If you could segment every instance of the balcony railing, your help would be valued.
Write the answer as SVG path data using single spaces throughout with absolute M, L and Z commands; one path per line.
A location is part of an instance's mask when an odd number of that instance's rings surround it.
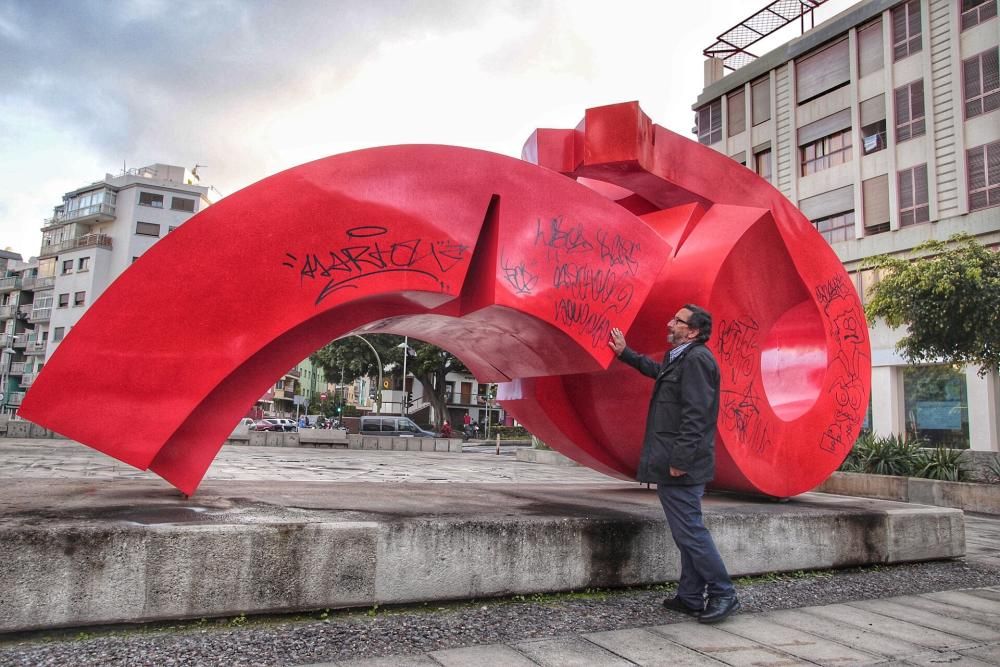
M 25 354 L 32 355 L 44 354 L 46 346 L 46 341 L 30 341 L 26 347 Z
M 106 222 L 115 219 L 116 214 L 114 205 L 106 204 L 96 204 L 94 205 L 80 208 L 72 211 L 60 213 L 47 220 L 43 223 L 42 231 L 70 222 Z
M 29 316 L 29 322 L 36 323 L 50 320 L 51 316 L 51 307 L 33 309 Z
M 37 279 L 37 275 L 23 275 L 22 278 L 22 284 L 21 288 L 25 290 L 30 290 L 34 289 Z
M 54 287 L 55 277 L 53 276 L 49 276 L 51 277 L 37 278 L 34 287 L 36 291 Z
M 13 406 L 19 406 L 22 402 L 26 392 L 13 392 L 8 396 L 7 400 L 7 404 Z
M 18 334 L 13 337 L 11 346 L 16 349 L 17 348 L 24 348 L 27 344 L 28 340 L 28 336 L 25 334 Z
M 15 362 L 11 364 L 9 372 L 10 375 L 22 375 L 25 371 L 27 364 L 26 362 Z
M 5 319 L 9 319 L 13 317 L 16 311 L 16 306 L 12 305 L 6 305 L 4 306 L 0 306 L 0 320 Z
M 11 276 L 0 279 L 0 292 L 5 292 L 22 289 L 22 276 Z
M 46 246 L 42 248 L 39 255 L 40 257 L 59 254 L 76 249 L 94 247 L 102 248 L 110 250 L 112 247 L 112 238 L 104 234 L 88 234 L 80 237 L 59 243 Z
M 20 386 L 25 388 L 29 388 L 33 383 L 36 377 L 37 377 L 37 373 L 25 373 L 22 377 L 20 382 Z

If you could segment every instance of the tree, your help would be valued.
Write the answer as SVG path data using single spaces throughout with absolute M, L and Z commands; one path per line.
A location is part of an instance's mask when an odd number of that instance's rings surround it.
M 915 259 L 884 256 L 869 258 L 867 266 L 882 270 L 884 277 L 869 289 L 866 313 L 870 319 L 881 316 L 892 330 L 906 324 L 909 332 L 897 343 L 897 350 L 911 363 L 942 361 L 953 364 L 978 366 L 980 377 L 1000 368 L 1000 254 L 985 248 L 967 234 L 951 236 L 948 242 L 928 241 L 914 248 Z
M 416 354 L 407 360 L 407 370 L 424 386 L 427 398 L 434 409 L 435 419 L 435 428 L 440 429 L 447 418 L 446 387 L 445 376 L 450 372 L 468 372 L 467 368 L 458 358 L 446 351 L 431 344 L 409 338 L 409 344 Z M 343 382 L 352 382 L 360 376 L 377 377 L 378 370 L 375 358 L 370 348 L 353 335 L 329 343 L 311 356 L 314 363 L 323 368 L 327 378 L 338 380 L 343 376 Z M 383 364 L 391 369 L 383 374 L 392 387 L 402 386 L 402 374 L 403 351 L 400 345 L 404 341 L 403 337 L 390 334 L 364 334 L 365 339 L 376 349 Z

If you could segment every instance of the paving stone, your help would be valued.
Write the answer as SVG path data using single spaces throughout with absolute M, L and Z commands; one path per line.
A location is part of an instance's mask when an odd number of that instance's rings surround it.
M 956 619 L 965 619 L 1000 630 L 1000 614 L 991 613 L 947 603 L 943 601 L 932 599 L 924 595 L 907 597 L 907 604 L 915 608 L 939 614 Z
M 852 602 L 850 605 L 929 628 L 978 641 L 1000 641 L 1000 631 L 993 627 L 977 623 L 967 618 L 958 619 L 941 614 L 921 609 L 910 603 L 911 597 L 905 597 L 889 600 L 872 600 Z
M 804 608 L 801 612 L 819 617 L 832 619 L 842 623 L 853 625 L 928 648 L 939 650 L 952 650 L 971 647 L 974 643 L 965 638 L 886 616 L 845 604 L 837 604 L 827 606 Z
M 1000 600 L 993 600 L 989 598 L 978 595 L 971 591 L 943 591 L 945 592 L 927 593 L 924 597 L 975 610 L 993 614 L 1000 615 Z
M 727 620 L 722 629 L 800 658 L 821 664 L 852 665 L 868 664 L 880 660 L 882 656 L 857 650 L 823 637 L 796 629 L 776 624 L 765 615 L 743 615 Z
M 629 629 L 585 634 L 585 638 L 639 665 L 650 667 L 688 667 L 717 666 L 723 663 L 689 649 L 644 628 Z
M 812 664 L 740 636 L 727 632 L 721 627 L 715 627 L 693 623 L 680 623 L 664 626 L 655 626 L 649 629 L 681 645 L 711 657 L 733 667 L 751 667 L 761 665 L 772 667 L 792 667 Z
M 436 651 L 429 654 L 432 658 L 445 667 L 467 667 L 471 665 L 502 665 L 506 667 L 534 667 L 539 664 L 529 659 L 515 649 L 503 644 L 491 644 Z
M 992 643 L 978 647 L 961 651 L 961 654 L 983 660 L 992 665 L 1000 665 L 1000 643 Z
M 571 636 L 552 639 L 525 641 L 513 645 L 516 649 L 543 667 L 632 667 L 633 663 L 593 643 L 579 637 Z
M 767 614 L 769 619 L 782 625 L 846 644 L 859 650 L 886 657 L 916 654 L 927 649 L 913 643 L 893 638 L 865 629 L 831 619 L 803 613 L 803 609 L 774 611 Z
M 997 663 L 989 662 L 985 662 L 976 658 L 967 656 L 954 652 L 928 652 L 905 658 L 905 662 L 891 663 L 889 664 L 912 665 L 917 665 L 929 667 L 995 667 Z

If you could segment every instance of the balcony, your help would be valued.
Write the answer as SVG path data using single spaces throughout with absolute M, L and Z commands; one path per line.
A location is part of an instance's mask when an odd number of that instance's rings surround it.
M 107 222 L 114 220 L 116 216 L 114 205 L 104 204 L 97 204 L 90 206 L 67 212 L 60 213 L 47 220 L 43 223 L 42 231 L 53 229 L 64 224 L 72 222 L 76 222 L 88 224 Z
M 12 392 L 7 399 L 7 405 L 12 406 L 19 406 L 22 402 L 26 392 Z
M 50 320 L 51 316 L 51 307 L 47 307 L 43 308 L 38 308 L 31 311 L 29 315 L 29 322 L 33 323 L 46 322 Z
M 46 347 L 46 341 L 32 341 L 27 344 L 25 352 L 26 355 L 44 355 Z
M 88 234 L 77 238 L 68 240 L 57 244 L 43 246 L 38 257 L 44 257 L 59 254 L 78 249 L 94 247 L 110 250 L 112 247 L 112 238 L 104 234 Z
M 285 373 L 285 376 L 297 379 L 301 378 L 301 373 L 299 368 L 295 367 Z
M 14 317 L 16 310 L 16 306 L 12 305 L 5 305 L 0 307 L 0 320 L 9 319 Z
M 27 365 L 26 362 L 13 362 L 10 366 L 9 374 L 13 376 L 19 376 L 24 374 Z
M 0 279 L 0 293 L 13 291 L 22 289 L 22 276 L 11 276 Z
M 20 386 L 26 389 L 30 387 L 33 383 L 36 377 L 37 377 L 37 373 L 25 373 L 22 377 L 20 382 Z
M 18 334 L 13 337 L 11 346 L 16 349 L 23 349 L 27 344 L 28 340 L 28 336 L 25 334 Z
M 28 290 L 33 290 L 37 281 L 37 275 L 23 275 L 22 278 L 22 282 L 21 289 Z
M 54 287 L 55 279 L 54 275 L 49 277 L 40 277 L 35 280 L 34 287 L 35 291 L 39 291 L 44 289 L 48 289 Z

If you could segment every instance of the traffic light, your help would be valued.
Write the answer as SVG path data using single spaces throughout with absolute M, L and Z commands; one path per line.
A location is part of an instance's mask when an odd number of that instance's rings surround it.
M 412 394 L 411 392 L 406 392 L 405 399 L 405 405 L 407 409 L 411 409 L 413 405 Z

